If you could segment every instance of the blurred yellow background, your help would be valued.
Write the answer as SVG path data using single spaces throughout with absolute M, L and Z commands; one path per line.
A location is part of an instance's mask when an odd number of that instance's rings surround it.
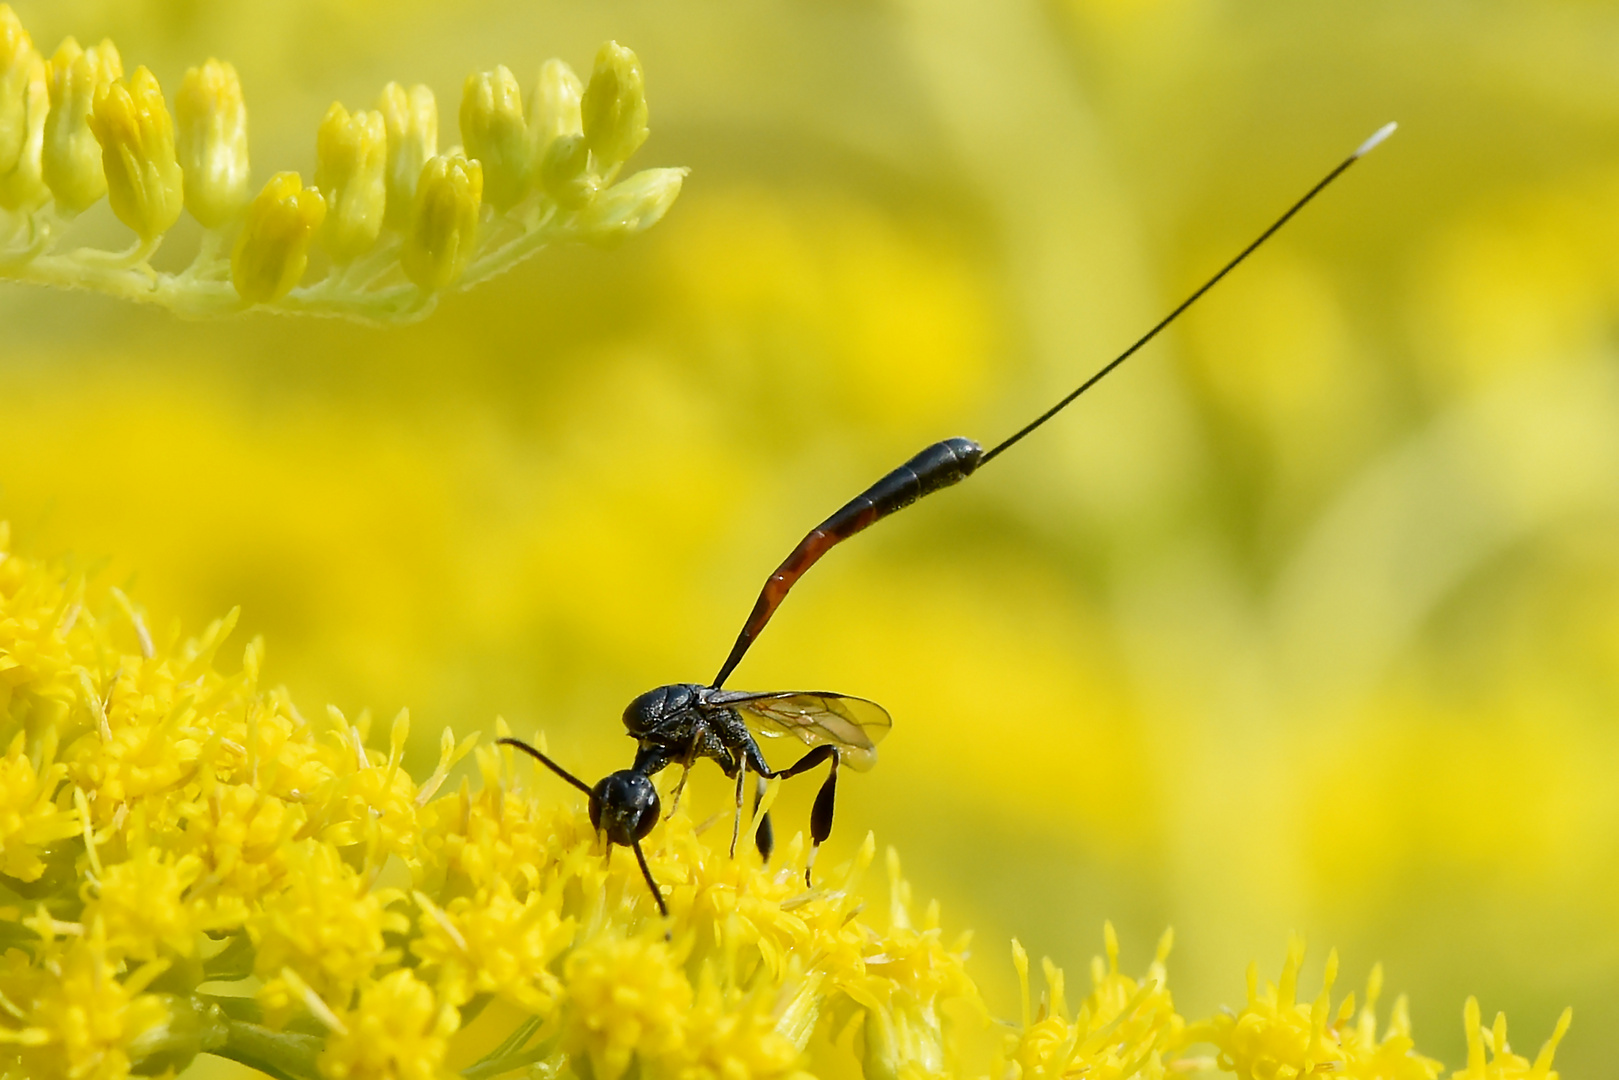
M 830 688 L 880 700 L 896 718 L 875 773 L 846 777 L 830 858 L 845 856 L 869 828 L 900 848 L 918 893 L 942 898 L 948 926 L 977 928 L 976 975 L 1001 1014 L 1015 1010 L 1007 937 L 1074 967 L 1097 950 L 1101 920 L 1116 920 L 1132 970 L 1173 923 L 1172 983 L 1185 1014 L 1239 1001 L 1248 960 L 1275 972 L 1290 929 L 1340 949 L 1352 984 L 1378 959 L 1408 992 L 1420 1046 L 1458 1065 L 1464 995 L 1511 1014 L 1518 1050 L 1532 1052 L 1568 1002 L 1577 1019 L 1558 1061 L 1568 1077 L 1603 1073 L 1619 1002 L 1619 6 L 1574 0 L 1328 3 L 1150 0 L 666 3 L 11 0 L 41 48 L 108 35 L 172 89 L 187 66 L 217 54 L 243 73 L 257 175 L 312 164 L 315 127 L 330 99 L 363 106 L 387 79 L 430 82 L 450 119 L 464 74 L 505 62 L 525 81 L 551 55 L 582 68 L 609 36 L 636 48 L 646 68 L 653 134 L 635 165 L 690 165 L 685 195 L 654 232 L 616 250 L 556 250 L 398 330 L 260 316 L 194 324 L 94 296 L 0 289 L 0 508 L 25 548 L 103 566 L 163 623 L 190 629 L 240 603 L 244 635 L 268 636 L 268 669 L 308 708 L 412 710 L 421 768 L 441 727 L 544 729 L 557 756 L 590 779 L 629 762 L 618 714 L 644 688 L 712 676 L 767 572 L 827 512 L 927 443 L 952 434 L 996 442 L 1132 340 L 1365 136 L 1391 118 L 1403 128 L 1159 343 L 981 475 L 841 547 L 803 581 L 731 682 L 740 688 Z M 779 830 L 803 826 L 812 782 L 783 791 Z M 700 797 L 721 805 L 723 780 L 706 768 Z

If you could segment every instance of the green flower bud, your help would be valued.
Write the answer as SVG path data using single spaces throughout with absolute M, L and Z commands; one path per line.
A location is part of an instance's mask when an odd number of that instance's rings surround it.
M 304 188 L 297 172 L 281 172 L 272 177 L 248 207 L 232 256 L 232 278 L 238 294 L 249 303 L 269 302 L 281 298 L 299 283 L 307 266 L 309 249 L 326 213 L 325 203 L 317 188 Z
M 619 241 L 649 228 L 661 220 L 680 193 L 687 170 L 683 168 L 661 168 L 644 170 L 602 192 L 580 221 L 581 230 L 592 239 L 603 242 Z
M 578 209 L 589 204 L 599 189 L 599 180 L 589 168 L 590 152 L 585 138 L 582 134 L 561 135 L 551 142 L 540 168 L 540 182 L 544 191 L 560 205 L 569 209 Z
M 465 82 L 460 110 L 460 127 L 467 157 L 480 162 L 484 176 L 486 200 L 498 211 L 505 211 L 525 194 L 530 149 L 519 84 L 507 67 L 498 66 L 494 71 L 470 75 Z
M 201 68 L 188 69 L 176 98 L 176 111 L 179 158 L 185 178 L 185 203 L 190 212 L 207 229 L 218 229 L 237 215 L 249 198 L 249 166 L 246 112 L 239 79 L 233 65 L 210 58 Z
M 648 137 L 647 110 L 642 69 L 635 53 L 610 40 L 599 50 L 590 82 L 582 97 L 582 130 L 590 149 L 604 166 L 616 165 L 628 159 Z
M 26 145 L 28 133 L 28 93 L 35 69 L 37 54 L 25 29 L 8 5 L 0 5 L 0 178 L 14 171 Z
M 435 99 L 430 88 L 419 84 L 407 90 L 396 82 L 387 84 L 378 100 L 377 107 L 384 119 L 387 141 L 386 189 L 386 220 L 389 225 L 403 230 L 410 222 L 418 180 L 426 162 L 437 154 L 438 136 L 438 116 Z
M 386 205 L 386 172 L 388 143 L 383 114 L 375 111 L 350 113 L 339 103 L 333 103 L 318 131 L 315 184 L 323 194 L 328 211 L 321 235 L 322 243 L 338 263 L 347 263 L 370 248 L 375 242 L 383 225 Z
M 182 173 L 176 157 L 174 130 L 158 81 L 146 67 L 139 67 L 127 84 L 119 79 L 97 94 L 89 124 L 101 146 L 109 202 L 116 216 L 146 241 L 166 232 L 178 218 L 184 204 Z
M 72 37 L 66 38 L 50 60 L 47 74 L 50 106 L 44 125 L 42 156 L 43 177 L 60 211 L 74 216 L 95 203 L 107 190 L 100 146 L 88 123 L 97 94 L 123 75 L 121 61 L 114 45 L 108 40 L 85 52 Z
M 459 278 L 475 246 L 484 179 L 480 163 L 455 154 L 436 156 L 425 164 L 418 183 L 412 217 L 401 252 L 401 264 L 407 276 L 426 292 L 441 290 Z
M 569 65 L 558 59 L 550 59 L 542 66 L 528 106 L 528 127 L 530 139 L 530 157 L 533 186 L 543 187 L 543 165 L 550 146 L 558 137 L 582 134 L 581 104 L 583 85 Z
M 43 180 L 41 160 L 44 126 L 49 110 L 48 64 L 32 47 L 8 7 L 0 6 L 0 208 L 28 213 L 47 202 L 51 195 Z

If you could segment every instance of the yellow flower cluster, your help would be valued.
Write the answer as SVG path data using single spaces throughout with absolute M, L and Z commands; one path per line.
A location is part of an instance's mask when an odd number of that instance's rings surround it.
M 317 133 L 313 187 L 294 172 L 275 173 L 255 195 L 250 189 L 246 112 L 235 68 L 214 59 L 187 71 L 170 113 L 155 75 L 142 66 L 126 79 L 118 50 L 109 40 L 87 50 L 68 37 L 48 59 L 39 53 L 9 5 L 0 4 L 0 279 L 93 289 L 195 315 L 229 312 L 253 305 L 377 320 L 424 317 L 442 291 L 486 280 L 550 243 L 573 239 L 609 241 L 642 231 L 659 221 L 679 194 L 685 169 L 650 169 L 618 181 L 623 165 L 648 136 L 642 67 L 632 52 L 611 41 L 601 47 L 588 86 L 561 60 L 546 61 L 526 102 L 517 79 L 504 66 L 466 79 L 459 116 L 463 144 L 440 151 L 437 103 L 431 89 L 388 84 L 371 111 L 332 105 Z M 136 238 L 127 252 L 64 248 L 70 223 L 103 197 Z M 182 272 L 159 272 L 149 261 L 185 208 L 205 230 L 195 258 Z M 305 285 L 312 257 L 324 271 Z
M 1330 1006 L 1336 958 L 1314 1003 L 1295 1002 L 1302 944 L 1292 946 L 1279 984 L 1260 989 L 1253 973 L 1245 1008 L 1192 1024 L 1178 1014 L 1167 986 L 1168 934 L 1143 979 L 1122 975 L 1111 925 L 1087 995 L 1070 1011 L 1062 970 L 1045 961 L 1046 993 L 1031 1002 L 1028 955 L 1012 946 L 1023 991 L 1022 1021 L 996 1028 L 965 970 L 967 938 L 945 940 L 936 903 L 918 916 L 894 853 L 887 855 L 888 908 L 868 915 L 859 886 L 877 851 L 873 840 L 806 892 L 801 836 L 768 868 L 675 812 L 648 838 L 647 855 L 671 913 L 664 919 L 631 859 L 610 860 L 579 806 L 558 806 L 554 784 L 531 794 L 510 751 L 443 733 L 437 767 L 419 784 L 401 763 L 410 721 L 401 713 L 379 744 L 369 716 L 305 718 L 284 691 L 260 687 L 261 641 L 228 673 L 217 660 L 235 614 L 193 639 L 156 635 L 121 590 L 92 588 L 81 574 L 15 554 L 0 527 L 0 914 L 0 1078 L 92 1080 L 176 1073 L 207 1052 L 295 1080 L 487 1080 L 504 1075 L 737 1080 L 807 1075 L 805 1069 L 896 1079 L 996 1073 L 1014 1080 L 1151 1080 L 1220 1066 L 1244 1079 L 1283 1080 L 1323 1073 L 1391 1080 L 1435 1080 L 1439 1064 L 1414 1052 L 1402 1003 L 1381 1040 L 1373 1016 L 1381 976 L 1375 970 L 1364 1009 Z M 1552 1080 L 1551 1057 L 1568 1017 L 1533 1064 L 1509 1052 L 1503 1019 L 1486 1032 L 1469 1001 L 1467 1080 Z M 1201 1042 L 1215 1046 L 1215 1059 L 1189 1053 Z M 993 1049 L 974 1059 L 974 1035 Z

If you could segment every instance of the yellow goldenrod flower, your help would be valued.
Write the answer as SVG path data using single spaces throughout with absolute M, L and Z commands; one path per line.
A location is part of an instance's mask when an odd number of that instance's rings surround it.
M 431 990 L 407 969 L 399 969 L 361 991 L 356 1008 L 335 1014 L 339 1023 L 317 1063 L 322 1076 L 330 1080 L 371 1080 L 378 1077 L 393 1080 L 439 1080 L 450 1037 L 457 1029 L 459 1017 L 454 1007 L 436 1001 Z
M 174 128 L 158 82 L 145 66 L 138 67 L 129 81 L 118 80 L 98 91 L 89 123 L 102 148 L 103 165 L 109 201 L 116 216 L 146 241 L 153 240 L 172 227 L 184 206 L 182 172 L 176 156 Z
M 306 268 L 310 246 L 327 210 L 319 190 L 303 187 L 300 175 L 292 171 L 274 175 L 250 204 L 232 256 L 232 280 L 241 298 L 248 303 L 265 303 L 284 297 L 301 279 Z
M 1047 987 L 1037 1019 L 1031 1003 L 1028 958 L 1020 943 L 1013 941 L 1013 959 L 1022 991 L 1023 1029 L 1008 1039 L 1008 1055 L 1024 1080 L 1052 1080 L 1073 1075 L 1102 1076 L 1162 1075 L 1163 1058 L 1182 1045 L 1185 1024 L 1174 1008 L 1167 986 L 1166 963 L 1173 937 L 1167 932 L 1160 941 L 1155 959 L 1144 979 L 1136 980 L 1119 972 L 1117 938 L 1111 923 L 1104 926 L 1106 962 L 1097 957 L 1091 969 L 1093 989 L 1069 1020 L 1063 972 L 1048 960 L 1043 965 Z
M 644 230 L 661 219 L 671 207 L 681 191 L 687 170 L 682 168 L 661 168 L 641 171 L 603 192 L 583 215 L 590 233 L 599 242 L 608 243 L 629 237 Z
M 564 208 L 576 210 L 589 206 L 600 190 L 600 178 L 590 169 L 591 159 L 590 150 L 584 134 L 563 134 L 551 141 L 543 158 L 538 165 L 539 184 L 552 199 Z
M 28 131 L 28 92 L 33 76 L 37 54 L 30 37 L 8 5 L 0 5 L 0 177 L 6 176 L 15 169 L 27 141 Z
M 1533 1062 L 1511 1052 L 1507 1039 L 1507 1022 L 1504 1013 L 1498 1013 L 1491 1029 L 1482 1029 L 1480 1010 L 1476 997 L 1469 997 L 1464 1008 L 1464 1025 L 1467 1035 L 1468 1065 L 1451 1073 L 1451 1080 L 1556 1080 L 1558 1073 L 1551 1068 L 1556 1049 L 1572 1023 L 1572 1008 L 1566 1008 L 1560 1016 L 1552 1034 Z
M 494 994 L 534 1013 L 547 1012 L 562 986 L 550 969 L 552 962 L 573 940 L 577 928 L 574 920 L 558 917 L 556 899 L 533 891 L 519 901 L 510 882 L 502 879 L 470 896 L 455 897 L 444 910 L 437 907 L 429 897 L 418 892 L 414 899 L 425 917 L 420 919 L 421 935 L 411 948 L 428 970 L 438 970 L 437 989 L 443 999 L 458 1007 L 478 994 Z
M 591 151 L 606 168 L 627 161 L 648 137 L 646 104 L 643 73 L 638 59 L 632 51 L 610 40 L 598 52 L 590 82 L 582 97 L 582 130 Z
M 436 101 L 430 88 L 419 84 L 407 90 L 396 82 L 387 84 L 379 97 L 376 108 L 383 115 L 387 134 L 387 222 L 400 230 L 409 225 L 418 181 L 423 168 L 438 152 L 438 117 Z
M 1415 1052 L 1405 998 L 1396 1001 L 1384 1036 L 1377 1038 L 1375 1009 L 1382 987 L 1382 969 L 1374 968 L 1368 983 L 1366 1001 L 1356 1021 L 1352 994 L 1334 1011 L 1330 994 L 1339 968 L 1336 951 L 1328 955 L 1321 992 L 1311 1001 L 1298 1001 L 1298 976 L 1304 955 L 1304 942 L 1296 936 L 1290 943 L 1279 982 L 1260 986 L 1257 965 L 1249 966 L 1247 1005 L 1237 1013 L 1223 1013 L 1187 1028 L 1186 1039 L 1214 1043 L 1221 1068 L 1235 1073 L 1242 1080 L 1264 1080 L 1324 1073 L 1406 1080 L 1435 1080 L 1443 1069 L 1439 1062 Z
M 179 160 L 182 167 L 186 208 L 207 229 L 219 229 L 235 217 L 248 202 L 250 173 L 247 134 L 247 115 L 237 72 L 232 64 L 210 59 L 200 67 L 188 68 L 175 101 Z
M 505 66 L 497 66 L 494 71 L 470 75 L 465 81 L 460 109 L 460 128 L 467 157 L 479 162 L 483 171 L 485 200 L 499 212 L 508 209 L 525 195 L 528 177 L 530 144 L 524 117 L 521 91 L 516 79 Z
M 608 861 L 582 807 L 544 777 L 530 790 L 528 760 L 443 733 L 438 767 L 420 784 L 402 766 L 409 716 L 396 717 L 380 746 L 369 714 L 310 722 L 282 692 L 261 688 L 262 643 L 249 643 L 239 669 L 223 671 L 217 659 L 236 616 L 215 621 L 197 639 L 153 638 L 130 598 L 11 552 L 0 530 L 0 858 L 0 872 L 33 880 L 27 906 L 0 907 L 10 931 L 0 961 L 0 1076 L 110 1080 L 174 1072 L 208 1051 L 296 1080 L 441 1080 L 456 1059 L 469 1077 L 582 1075 L 601 1080 L 800 1080 L 811 1055 L 849 1054 L 870 1079 L 999 1075 L 1014 1080 L 1161 1080 L 1212 1064 L 1190 1051 L 1211 1042 L 1219 1066 L 1245 1080 L 1297 1080 L 1325 1074 L 1376 1080 L 1437 1080 L 1439 1064 L 1415 1052 L 1403 1003 L 1379 1039 L 1375 1011 L 1382 975 L 1375 969 L 1363 1009 L 1331 1003 L 1336 957 L 1315 1000 L 1296 1000 L 1303 943 L 1293 942 L 1279 984 L 1261 989 L 1253 973 L 1246 1007 L 1188 1025 L 1168 989 L 1168 934 L 1142 978 L 1123 974 L 1111 925 L 1087 994 L 1071 1005 L 1062 970 L 1044 961 L 1045 993 L 1032 1000 L 1027 954 L 1013 943 L 1023 1016 L 1004 1026 L 999 1056 L 988 1011 L 965 969 L 967 935 L 946 939 L 937 903 L 919 910 L 890 850 L 886 905 L 869 905 L 860 886 L 877 848 L 869 835 L 846 866 L 819 870 L 815 889 L 803 889 L 806 844 L 795 836 L 768 867 L 675 811 L 646 838 L 646 855 L 670 912 L 661 916 L 633 860 Z M 1458 1080 L 1555 1080 L 1550 1063 L 1568 1014 L 1534 1063 L 1509 1053 L 1504 1019 L 1485 1031 L 1468 1002 L 1469 1061 Z M 976 1027 L 986 1058 L 968 1059 L 954 1034 Z M 470 752 L 478 774 L 445 791 L 450 770 Z
M 382 229 L 387 195 L 385 179 L 389 143 L 382 113 L 374 111 L 348 112 L 340 103 L 332 103 L 318 131 L 315 182 L 326 202 L 327 212 L 320 236 L 323 244 L 336 261 L 344 264 L 371 249 Z
M 533 186 L 541 186 L 540 171 L 547 152 L 554 141 L 562 136 L 582 134 L 582 105 L 583 85 L 569 64 L 553 57 L 541 66 L 528 106 L 529 156 Z
M 8 118 L 14 122 L 20 121 L 19 136 L 15 153 L 7 165 L 0 159 L 0 188 L 0 209 L 31 213 L 50 199 L 50 192 L 43 180 L 42 161 L 44 127 L 49 111 L 48 63 L 30 47 L 12 52 L 10 62 L 16 66 L 8 70 L 8 92 L 15 91 L 16 99 L 9 99 L 6 107 Z
M 162 956 L 191 957 L 197 953 L 207 932 L 241 926 L 246 918 L 246 909 L 237 897 L 211 902 L 205 898 L 210 889 L 194 889 L 207 869 L 196 855 L 174 856 L 136 844 L 126 860 L 109 865 L 90 883 L 81 921 L 103 925 L 106 940 L 125 955 L 140 960 L 154 960 Z
M 148 963 L 126 973 L 117 953 L 94 934 L 63 939 L 43 938 L 38 947 L 38 957 L 32 964 L 23 950 L 11 949 L 0 960 L 0 989 L 5 996 L 7 1018 L 17 1025 L 0 1028 L 0 1068 L 5 1068 L 5 1050 L 14 1047 L 15 1063 L 29 1078 L 122 1078 L 128 1075 L 135 1054 L 130 1051 L 139 1040 L 159 1034 L 171 1017 L 162 997 L 144 990 L 168 966 L 162 962 Z
M 256 971 L 267 980 L 259 996 L 273 1014 L 283 1014 L 298 1003 L 297 993 L 285 981 L 282 971 L 291 965 L 318 996 L 337 1007 L 345 1006 L 354 990 L 380 965 L 399 960 L 399 951 L 385 945 L 385 935 L 402 933 L 409 925 L 405 915 L 387 909 L 401 894 L 396 890 L 372 888 L 374 882 L 342 862 L 337 844 L 311 839 L 292 844 L 287 854 L 288 871 L 283 887 L 261 898 L 258 910 L 246 926 L 256 950 Z
M 101 148 L 89 123 L 96 97 L 124 73 L 118 51 L 110 40 L 84 51 L 71 36 L 64 40 L 49 62 L 48 81 L 50 108 L 44 124 L 42 157 L 43 175 L 58 208 L 70 216 L 81 213 L 101 198 L 107 191 Z
M 26 750 L 25 733 L 20 731 L 14 735 L 4 758 L 0 760 L 0 873 L 24 882 L 36 881 L 46 869 L 39 855 L 48 845 L 78 834 L 80 830 L 75 809 L 58 805 L 54 798 L 67 771 L 61 763 L 46 763 L 41 769 Z M 0 686 L 5 684 L 8 646 L 4 626 L 0 626 Z
M 435 292 L 455 283 L 466 267 L 476 243 L 484 179 L 480 163 L 456 154 L 434 156 L 423 168 L 415 196 L 415 204 L 401 254 L 401 264 L 406 275 L 424 292 Z

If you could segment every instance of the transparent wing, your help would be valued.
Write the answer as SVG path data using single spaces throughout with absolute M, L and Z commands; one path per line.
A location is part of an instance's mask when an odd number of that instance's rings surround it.
M 824 692 L 774 692 L 718 691 L 709 696 L 708 703 L 737 709 L 759 734 L 770 737 L 790 734 L 809 746 L 829 744 L 840 748 L 840 762 L 858 771 L 868 771 L 876 761 L 875 744 L 885 737 L 892 724 L 889 714 L 879 705 L 869 700 Z

